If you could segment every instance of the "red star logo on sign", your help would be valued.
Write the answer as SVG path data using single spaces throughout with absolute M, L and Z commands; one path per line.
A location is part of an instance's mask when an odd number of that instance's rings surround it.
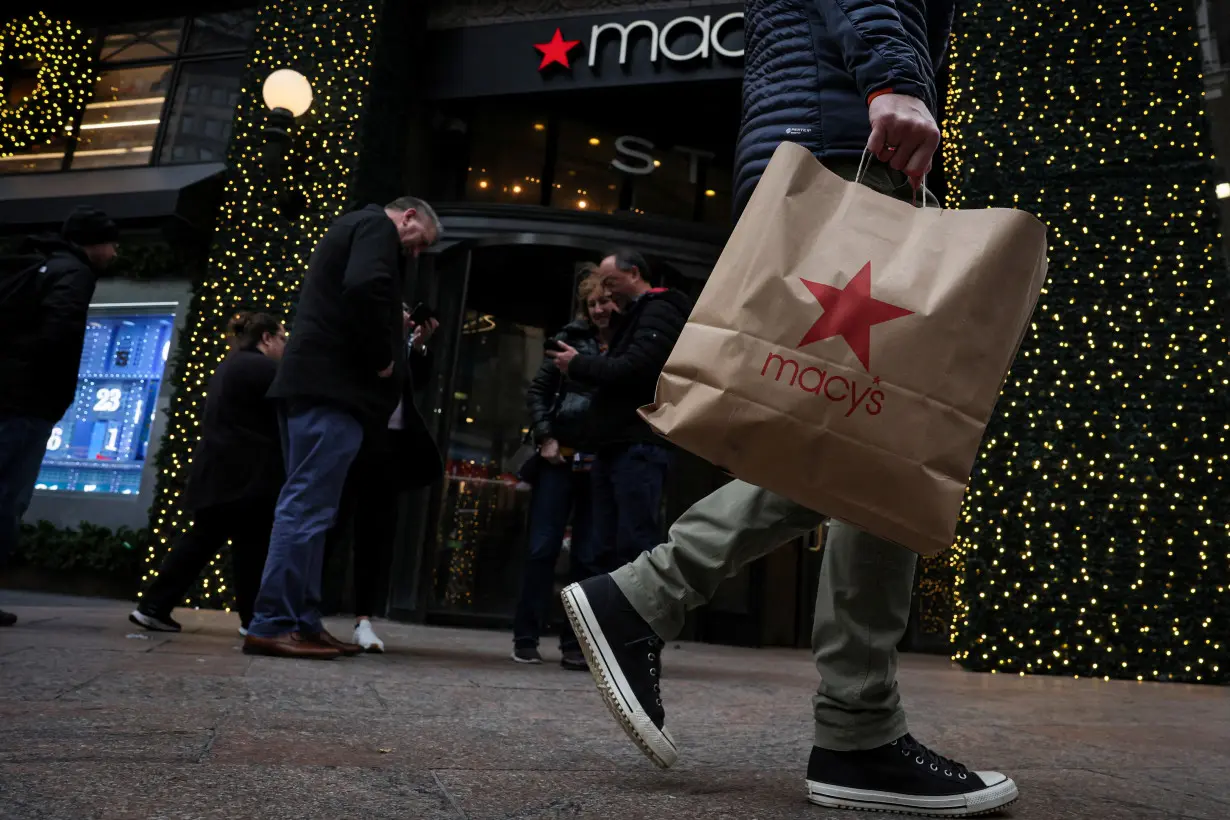
M 910 315 L 914 312 L 871 297 L 871 265 L 870 260 L 842 290 L 830 285 L 803 280 L 803 283 L 823 307 L 823 313 L 799 343 L 800 348 L 818 341 L 838 336 L 842 337 L 866 369 L 869 370 L 870 326 Z
M 580 40 L 574 41 L 564 40 L 560 29 L 557 28 L 551 40 L 546 43 L 538 44 L 534 46 L 543 56 L 538 70 L 542 71 L 553 63 L 559 63 L 566 68 L 570 68 L 568 53 L 579 44 Z

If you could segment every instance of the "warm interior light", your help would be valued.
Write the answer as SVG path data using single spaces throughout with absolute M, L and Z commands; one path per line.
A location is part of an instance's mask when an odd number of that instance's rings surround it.
M 654 167 L 656 168 L 661 166 L 661 161 L 659 160 L 654 160 L 653 163 Z
M 81 124 L 80 129 L 84 131 L 128 127 L 141 127 L 156 126 L 160 124 L 160 119 L 147 119 L 143 120 L 115 121 L 101 122 L 97 123 Z
M 1222 199 L 1230 198 L 1230 182 L 1224 182 L 1216 184 L 1216 194 L 1217 198 Z
M 516 194 L 520 194 L 522 191 L 522 187 L 519 185 L 514 185 L 512 189 L 513 193 Z
M 591 146 L 596 146 L 600 145 L 600 139 L 596 137 L 591 137 L 588 141 Z
M 716 191 L 712 189 L 707 189 L 704 194 L 708 197 L 712 197 L 716 196 Z
M 535 131 L 541 131 L 545 130 L 545 125 L 541 123 L 535 123 L 533 127 Z
M 280 108 L 288 110 L 295 117 L 301 116 L 311 107 L 313 95 L 310 83 L 306 77 L 297 71 L 285 68 L 276 70 L 267 77 L 263 85 L 262 96 L 267 107 L 271 110 Z
M 489 184 L 487 180 L 480 180 L 478 184 L 478 185 L 481 189 L 485 189 L 487 188 Z
M 586 200 L 582 199 L 583 200 L 578 200 L 577 205 L 578 209 L 585 209 L 589 206 Z
M 162 105 L 165 99 L 164 97 L 149 97 L 135 99 L 104 101 L 92 102 L 86 105 L 86 109 L 100 109 L 149 105 Z

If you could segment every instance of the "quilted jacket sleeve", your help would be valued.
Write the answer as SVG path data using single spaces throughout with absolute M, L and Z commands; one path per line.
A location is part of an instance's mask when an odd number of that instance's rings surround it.
M 924 0 L 813 0 L 824 17 L 828 30 L 840 45 L 846 66 L 864 99 L 874 92 L 886 89 L 918 98 L 934 110 L 936 103 L 928 78 L 931 72 L 919 64 L 919 44 L 912 43 L 902 23 L 900 9 L 905 4 L 923 3 Z
M 532 435 L 536 444 L 552 436 L 551 417 L 561 379 L 560 372 L 551 359 L 545 357 L 527 392 L 527 404 L 531 417 Z

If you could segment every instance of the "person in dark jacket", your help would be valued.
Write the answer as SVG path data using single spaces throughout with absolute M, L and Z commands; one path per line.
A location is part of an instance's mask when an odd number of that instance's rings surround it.
M 401 401 L 390 417 L 386 429 L 368 433 L 348 474 L 336 525 L 329 532 L 323 564 L 329 567 L 329 556 L 339 549 L 347 533 L 351 535 L 356 623 L 352 641 L 366 652 L 383 653 L 386 646 L 371 626 L 371 618 L 379 613 L 387 597 L 390 566 L 402 492 L 427 486 L 441 477 L 445 471 L 438 448 L 414 404 L 414 393 L 427 385 L 434 360 L 428 344 L 440 324 L 434 317 L 415 327 L 409 307 L 403 304 L 403 320 L 408 345 L 406 378 Z
M 572 524 L 569 580 L 575 583 L 607 570 L 592 531 L 591 471 L 594 457 L 586 451 L 590 443 L 590 409 L 593 387 L 564 377 L 551 358 L 546 356 L 526 395 L 531 417 L 531 433 L 538 450 L 528 471 L 534 484 L 530 507 L 528 548 L 520 597 L 515 613 L 513 661 L 525 664 L 540 664 L 539 639 L 548 617 L 555 580 L 555 567 L 570 519 Z M 568 345 L 582 355 L 601 356 L 608 345 L 615 305 L 595 266 L 590 265 L 577 290 L 581 307 L 577 319 L 558 332 L 551 341 Z M 561 667 L 582 671 L 587 668 L 575 636 L 566 623 L 560 634 Z
M 19 249 L 30 264 L 0 280 L 0 569 L 15 549 L 22 517 L 28 509 L 50 432 L 71 405 L 75 397 L 89 306 L 98 280 L 117 256 L 118 227 L 104 212 L 81 205 L 65 220 L 59 235 L 32 237 Z M 0 627 L 15 624 L 16 616 L 0 610 Z
M 737 149 L 737 209 L 744 207 L 777 144 L 788 139 L 804 144 L 834 172 L 907 202 L 916 198 L 939 141 L 936 78 L 954 14 L 952 0 L 900 0 L 892 4 L 858 0 L 752 0 L 746 4 L 744 111 Z M 974 771 L 925 747 L 909 733 L 896 679 L 898 646 L 908 626 L 917 556 L 908 549 L 832 521 L 826 538 L 813 627 L 813 651 L 822 682 L 813 700 L 815 739 L 806 773 L 809 801 L 825 807 L 963 817 L 998 810 L 1017 799 L 1017 784 L 999 772 Z M 672 526 L 668 541 L 613 573 L 565 589 L 564 602 L 609 708 L 649 756 L 664 768 L 677 760 L 677 747 L 666 730 L 660 686 L 662 642 L 679 635 L 687 611 L 708 602 L 723 581 L 751 562 L 823 524 L 824 515 L 737 479 L 694 505 Z M 871 157 L 864 174 L 857 173 L 864 151 Z
M 402 398 L 407 364 L 402 327 L 402 250 L 413 255 L 434 243 L 440 234 L 439 220 L 426 202 L 406 196 L 384 206 L 370 205 L 337 218 L 316 247 L 304 279 L 295 322 L 281 367 L 268 394 L 281 402 L 279 413 L 287 477 L 280 494 L 262 582 L 244 649 L 245 653 L 323 659 L 362 652 L 359 646 L 338 641 L 323 628 L 320 615 L 320 585 L 326 533 L 335 522 L 347 474 L 366 436 L 380 433 Z
M 661 498 L 672 454 L 637 414 L 637 409 L 653 401 L 658 378 L 691 311 L 691 300 L 679 291 L 653 287 L 649 265 L 640 253 L 623 248 L 606 256 L 598 269 L 621 311 L 613 325 L 611 347 L 605 356 L 583 355 L 568 345 L 548 354 L 568 379 L 595 388 L 589 419 L 597 454 L 592 476 L 594 532 L 605 543 L 599 553 L 612 555 L 617 566 L 656 546 L 662 534 Z
M 276 502 L 283 480 L 282 456 L 275 403 L 267 395 L 287 343 L 283 323 L 267 313 L 238 313 L 229 324 L 231 351 L 209 381 L 199 440 L 180 503 L 193 515 L 192 525 L 167 555 L 128 620 L 152 631 L 180 632 L 181 626 L 170 615 L 214 557 L 230 542 L 236 605 L 243 635 L 249 627 L 266 557 Z

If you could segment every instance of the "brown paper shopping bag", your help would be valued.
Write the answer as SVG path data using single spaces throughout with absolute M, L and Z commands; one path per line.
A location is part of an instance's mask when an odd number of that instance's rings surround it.
M 1046 274 L 1046 230 L 1041 222 L 1023 211 L 920 209 L 841 178 L 824 168 L 806 149 L 788 142 L 777 150 L 704 289 L 659 380 L 655 403 L 641 411 L 652 427 L 672 441 L 743 479 L 926 555 L 952 544 L 964 490 L 982 437 L 1004 379 L 1027 328 Z

